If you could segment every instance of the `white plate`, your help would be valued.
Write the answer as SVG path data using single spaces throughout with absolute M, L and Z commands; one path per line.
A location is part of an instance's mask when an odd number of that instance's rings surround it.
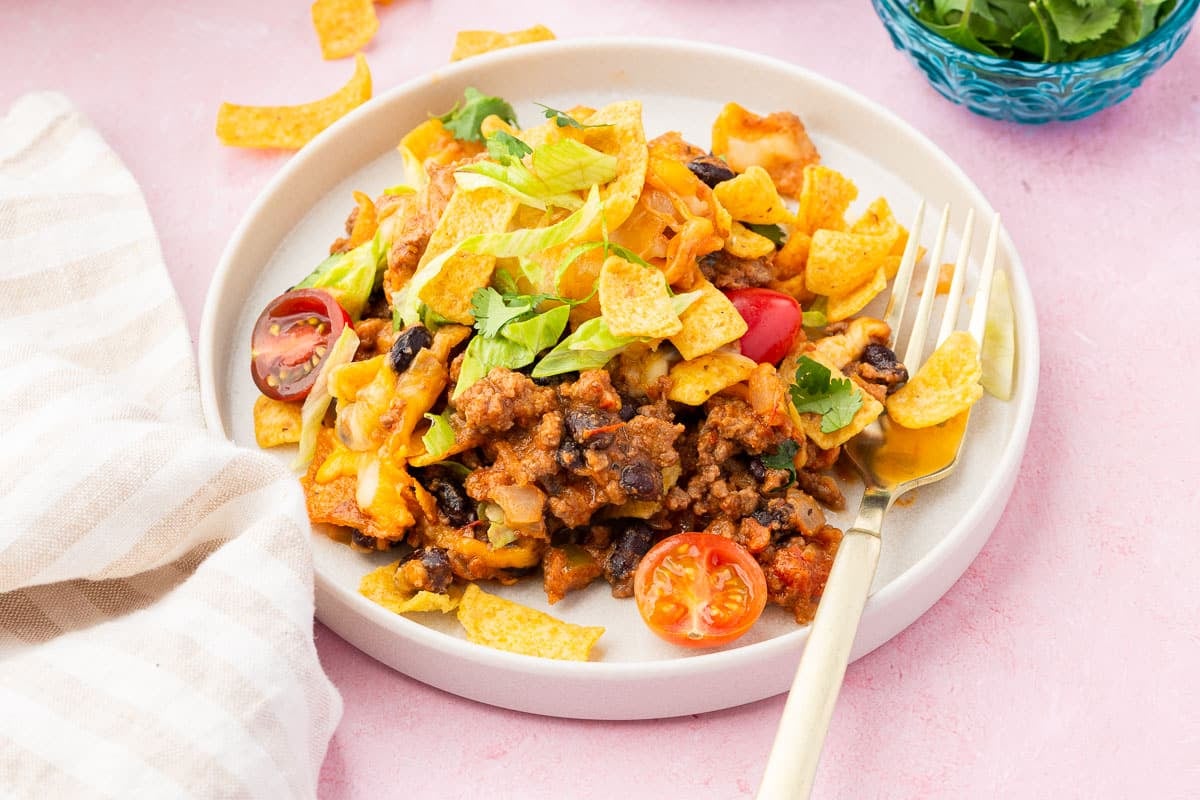
M 203 400 L 208 424 L 237 442 L 254 447 L 251 408 L 256 392 L 248 371 L 249 330 L 265 303 L 309 272 L 341 229 L 354 188 L 373 194 L 403 178 L 396 146 L 401 135 L 430 114 L 449 110 L 468 85 L 509 99 L 526 125 L 541 119 L 534 101 L 560 108 L 634 98 L 644 101 L 647 134 L 679 129 L 689 141 L 707 145 L 712 119 L 730 99 L 763 113 L 787 108 L 800 114 L 827 164 L 849 174 L 861 188 L 857 209 L 882 193 L 902 220 L 910 219 L 921 195 L 935 204 L 950 202 L 961 216 L 971 206 L 985 221 L 993 211 L 979 191 L 947 156 L 897 117 L 833 82 L 799 68 L 759 56 L 712 46 L 652 40 L 582 40 L 524 46 L 453 64 L 385 93 L 337 123 L 292 159 L 265 189 L 231 239 L 209 289 L 199 344 Z M 770 609 L 750 634 L 722 651 L 696 652 L 674 648 L 656 639 L 642 624 L 632 601 L 613 600 L 603 581 L 558 603 L 551 612 L 570 621 L 607 627 L 592 663 L 557 662 L 500 652 L 466 642 L 451 615 L 395 616 L 355 593 L 359 578 L 378 561 L 315 534 L 317 618 L 361 650 L 404 673 L 455 694 L 513 709 L 563 717 L 632 719 L 697 713 L 742 704 L 786 691 L 808 632 L 778 609 Z M 1010 239 L 1002 238 L 1001 265 L 1009 269 L 1017 312 L 1019 360 L 1015 399 L 1004 404 L 986 396 L 972 416 L 969 444 L 955 476 L 915 494 L 915 502 L 895 507 L 888 517 L 882 561 L 851 657 L 857 658 L 884 643 L 928 609 L 966 569 L 995 526 L 1012 489 L 1025 445 L 1036 393 L 1038 346 L 1031 292 Z M 535 607 L 548 608 L 538 580 L 502 592 Z M 846 514 L 832 516 L 835 524 L 847 525 Z M 983 252 L 982 231 L 977 233 L 976 252 Z M 857 492 L 849 491 L 850 508 L 857 504 Z M 932 221 L 923 240 L 932 241 Z

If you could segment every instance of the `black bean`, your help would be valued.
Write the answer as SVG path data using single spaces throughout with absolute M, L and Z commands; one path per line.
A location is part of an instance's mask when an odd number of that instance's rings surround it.
M 712 156 L 702 156 L 690 161 L 687 165 L 694 175 L 709 187 L 714 188 L 720 183 L 734 178 L 735 174 L 723 160 Z
M 420 324 L 403 330 L 397 337 L 390 351 L 390 363 L 395 373 L 400 373 L 407 369 L 419 350 L 430 347 L 433 341 L 433 337 L 429 330 Z
M 633 521 L 618 535 L 615 544 L 604 566 L 606 578 L 610 581 L 621 581 L 629 577 L 637 567 L 641 559 L 649 549 L 655 536 L 652 530 L 645 522 Z
M 859 376 L 871 382 L 887 385 L 890 391 L 908 380 L 908 373 L 906 367 L 900 363 L 893 351 L 884 345 L 876 343 L 869 343 L 864 350 L 859 369 Z
M 863 351 L 862 360 L 878 369 L 889 369 L 895 366 L 898 360 L 896 355 L 893 350 L 882 344 L 876 343 L 869 343 Z
M 619 478 L 619 484 L 631 498 L 642 500 L 654 500 L 661 497 L 663 480 L 661 472 L 651 463 L 644 461 L 638 461 L 621 467 Z
M 351 529 L 351 542 L 357 546 L 366 549 L 374 550 L 381 549 L 378 545 L 379 540 L 375 537 L 363 533 L 357 529 Z
M 466 493 L 460 480 L 451 473 L 449 469 L 435 465 L 422 470 L 417 477 L 426 490 L 435 497 L 439 508 L 450 524 L 462 528 L 476 520 L 476 509 L 475 504 Z
M 787 528 L 789 522 L 786 510 L 776 506 L 756 510 L 751 516 L 758 522 L 766 527 L 776 530 L 783 528 Z
M 748 466 L 748 470 L 754 479 L 760 482 L 765 481 L 767 474 L 767 470 L 765 465 L 761 458 L 757 457 L 752 457 L 749 461 Z
M 416 561 L 420 564 L 423 574 L 419 588 L 436 593 L 445 593 L 454 579 L 447 551 L 443 548 L 433 547 L 423 547 L 413 551 L 405 561 Z
M 540 377 L 532 377 L 531 379 L 535 385 L 546 387 L 556 386 L 565 382 L 577 379 L 578 373 L 572 372 Z
M 561 441 L 556 453 L 556 461 L 561 468 L 573 471 L 582 470 L 586 465 L 586 457 L 580 445 L 572 439 L 564 437 Z
M 602 449 L 610 446 L 614 438 L 613 432 L 607 429 L 621 421 L 618 416 L 595 409 L 587 409 L 569 408 L 564 415 L 564 422 L 572 440 L 589 449 Z
M 618 413 L 618 417 L 623 421 L 627 422 L 633 419 L 638 413 L 637 408 L 631 401 L 627 403 L 623 403 Z

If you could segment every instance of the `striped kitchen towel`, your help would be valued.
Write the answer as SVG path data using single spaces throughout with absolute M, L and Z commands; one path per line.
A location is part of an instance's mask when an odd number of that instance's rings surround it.
M 314 797 L 323 755 L 341 713 L 341 700 L 320 668 L 312 639 L 313 581 L 307 516 L 296 480 L 271 457 L 234 446 L 204 429 L 189 335 L 138 186 L 111 150 L 63 96 L 35 93 L 18 100 L 0 122 L 0 797 Z

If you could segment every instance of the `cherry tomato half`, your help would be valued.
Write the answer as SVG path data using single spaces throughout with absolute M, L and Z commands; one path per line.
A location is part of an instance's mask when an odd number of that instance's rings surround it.
M 641 560 L 634 579 L 635 596 L 639 611 L 647 625 L 660 637 L 675 644 L 696 647 L 712 647 L 730 642 L 745 633 L 761 615 L 767 601 L 767 586 L 763 570 L 748 551 L 726 538 L 711 533 L 680 533 L 666 538 L 653 547 Z
M 320 364 L 349 321 L 348 314 L 328 291 L 314 289 L 300 289 L 287 292 L 271 301 L 260 315 L 253 330 L 251 348 L 251 372 L 254 382 L 262 393 L 274 399 L 286 401 L 300 400 L 307 396 L 319 372 Z
M 747 333 L 741 339 L 741 354 L 760 363 L 777 364 L 789 351 L 802 326 L 802 313 L 799 303 L 791 296 L 765 288 L 749 288 L 730 291 L 726 294 L 748 325 Z

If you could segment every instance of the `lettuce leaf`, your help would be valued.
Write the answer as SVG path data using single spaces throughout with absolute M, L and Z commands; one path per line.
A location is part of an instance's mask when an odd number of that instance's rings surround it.
M 387 247 L 379 231 L 372 239 L 347 252 L 332 255 L 320 264 L 294 288 L 320 288 L 330 292 L 355 322 L 359 319 L 372 291 L 380 285 L 387 262 Z
M 430 421 L 430 428 L 422 437 L 422 441 L 429 456 L 436 458 L 443 457 L 454 446 L 456 439 L 455 433 L 450 424 L 447 414 L 444 413 L 437 415 L 427 413 L 423 416 Z
M 540 228 L 522 229 L 501 233 L 478 234 L 465 239 L 419 268 L 404 289 L 394 294 L 393 301 L 405 326 L 420 322 L 420 291 L 445 265 L 448 260 L 457 252 L 490 254 L 499 258 L 524 258 L 586 234 L 601 217 L 603 207 L 598 188 L 593 186 L 583 206 L 556 224 Z
M 500 337 L 487 337 L 477 334 L 470 341 L 465 351 L 459 374 L 458 381 L 452 394 L 452 399 L 456 399 L 470 386 L 487 375 L 495 367 L 504 367 L 515 370 L 532 363 L 538 354 L 522 344 Z
M 301 412 L 301 431 L 298 452 L 290 467 L 296 472 L 306 469 L 315 452 L 322 421 L 332 399 L 328 386 L 328 378 L 334 369 L 353 360 L 359 344 L 359 338 L 352 327 L 347 324 L 323 361 L 315 381 L 308 396 L 304 401 Z
M 503 338 L 520 345 L 535 353 L 555 346 L 566 327 L 570 311 L 570 305 L 561 305 L 525 320 L 510 322 L 501 329 L 500 334 Z
M 592 185 L 603 185 L 613 180 L 617 174 L 617 158 L 599 151 L 573 139 L 566 138 L 534 149 L 531 156 L 533 170 L 549 191 L 555 194 L 589 189 Z
M 547 377 L 568 372 L 602 367 L 629 345 L 641 341 L 648 341 L 642 337 L 621 337 L 613 335 L 602 317 L 596 317 L 586 321 L 538 362 L 531 373 L 534 378 Z

